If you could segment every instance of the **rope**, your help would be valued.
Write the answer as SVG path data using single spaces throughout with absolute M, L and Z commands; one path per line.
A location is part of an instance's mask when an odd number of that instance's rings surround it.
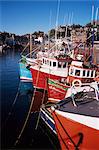
M 18 88 L 18 89 L 14 100 L 10 111 L 9 112 L 7 117 L 5 121 L 5 125 L 11 115 L 12 113 L 13 108 L 17 100 L 19 94 L 20 84 L 20 82 Z
M 25 57 L 26 57 L 33 53 L 37 51 L 41 46 L 38 47 L 32 50 L 33 51 L 24 56 Z M 19 61 L 21 61 L 23 59 L 21 58 Z M 21 55 L 22 55 L 22 54 L 21 53 Z
M 55 120 L 54 118 L 54 120 L 56 127 L 58 133 L 62 141 L 68 150 L 69 150 L 69 149 L 61 135 L 58 129 L 57 124 Z M 55 114 L 54 111 L 53 113 Z
M 69 150 L 69 149 L 61 135 L 57 127 L 56 127 L 60 137 L 66 148 Z
M 41 107 L 40 108 L 44 107 L 43 106 L 44 99 L 45 97 L 46 89 L 45 91 L 47 84 L 46 82 L 46 84 L 43 95 L 41 103 Z M 40 118 L 41 114 L 41 108 L 40 110 L 37 121 L 35 129 L 37 130 Z
M 22 55 L 25 49 L 29 46 L 29 41 L 23 50 L 20 54 Z
M 31 52 L 26 55 L 26 58 L 28 56 L 37 50 L 39 50 L 37 49 L 41 47 L 41 44 L 40 46 L 36 48 Z
M 56 111 L 53 112 L 57 119 L 64 131 L 67 135 L 70 140 L 73 144 L 76 149 L 77 150 L 78 150 L 78 147 L 77 146 L 72 139 L 62 124 L 55 112 Z M 57 126 L 57 125 L 56 124 L 56 126 Z
M 50 142 L 53 146 L 53 148 L 55 148 L 57 150 L 57 148 L 53 141 L 50 137 L 46 131 L 45 133 L 45 128 L 44 130 L 40 124 L 40 128 L 45 135 L 46 135 Z
M 30 107 L 28 113 L 26 117 L 26 119 L 20 133 L 18 137 L 17 138 L 17 139 L 14 144 L 15 147 L 18 143 L 23 133 L 28 121 L 29 117 L 31 113 L 32 108 L 34 100 L 36 89 L 37 88 L 35 88 L 33 96 L 31 102 Z M 39 70 L 37 76 L 36 85 L 38 83 L 39 75 Z

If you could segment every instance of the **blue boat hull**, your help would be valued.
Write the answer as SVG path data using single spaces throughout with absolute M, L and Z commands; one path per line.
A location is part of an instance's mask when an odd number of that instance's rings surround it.
M 26 63 L 19 62 L 21 63 L 19 63 L 20 71 L 20 80 L 26 82 L 32 82 L 32 75 L 29 68 L 26 67 Z
M 55 127 L 55 123 L 53 119 L 49 114 L 50 112 L 46 109 L 41 109 L 41 117 L 42 119 L 50 129 L 50 131 L 51 129 L 53 133 L 56 134 L 57 134 L 56 131 Z

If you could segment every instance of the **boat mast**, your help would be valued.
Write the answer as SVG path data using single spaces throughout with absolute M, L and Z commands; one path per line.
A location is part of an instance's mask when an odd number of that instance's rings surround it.
M 57 11 L 56 22 L 55 35 L 55 43 L 57 39 L 57 35 L 58 23 L 59 11 L 60 4 L 60 0 L 58 0 L 58 1 Z
M 98 15 L 98 8 L 96 9 L 95 22 L 95 26 L 96 30 L 95 31 L 97 32 L 97 27 Z M 94 64 L 96 64 L 96 48 L 95 46 L 93 50 L 94 60 Z M 96 34 L 96 41 L 97 39 L 97 33 Z
M 32 50 L 32 34 L 30 34 L 30 59 L 32 56 L 32 52 L 31 54 Z
M 95 18 L 96 23 L 95 21 L 95 27 L 97 27 L 98 17 L 98 10 L 99 8 L 97 6 Z M 96 37 L 97 39 L 97 36 Z
M 68 23 L 64 22 L 66 23 L 66 27 L 65 36 L 66 41 L 67 39 L 67 35 Z
M 50 50 L 50 33 L 51 21 L 52 13 L 50 9 L 50 14 L 49 23 L 49 27 L 48 40 L 48 47 Z
M 92 32 L 92 49 L 91 53 L 92 57 L 92 63 L 93 61 L 93 55 L 94 43 L 94 6 L 92 6 L 92 16 L 91 20 Z
M 73 23 L 73 13 L 72 11 L 71 18 L 71 26 Z M 71 42 L 72 40 L 72 34 L 71 36 Z

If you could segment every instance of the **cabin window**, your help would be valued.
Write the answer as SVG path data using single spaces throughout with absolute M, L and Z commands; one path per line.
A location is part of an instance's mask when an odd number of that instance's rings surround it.
M 63 68 L 66 68 L 66 62 L 63 63 Z
M 49 60 L 47 60 L 47 64 L 49 65 Z
M 73 70 L 75 69 L 71 69 L 70 72 L 71 75 L 73 75 Z
M 84 69 L 83 72 L 83 76 L 85 76 L 86 71 Z
M 75 70 L 75 74 L 76 76 L 80 76 L 80 70 Z
M 56 62 L 53 62 L 53 67 L 57 66 L 56 65 Z
M 87 77 L 89 77 L 89 73 L 90 73 L 88 69 L 87 73 Z
M 93 71 L 91 71 L 91 77 L 93 77 Z
M 43 62 L 44 64 L 44 60 L 43 58 Z
M 45 60 L 45 65 L 47 62 L 45 58 Z
M 58 68 L 61 68 L 62 62 L 58 62 Z
M 50 62 L 50 67 L 51 65 L 51 60 Z

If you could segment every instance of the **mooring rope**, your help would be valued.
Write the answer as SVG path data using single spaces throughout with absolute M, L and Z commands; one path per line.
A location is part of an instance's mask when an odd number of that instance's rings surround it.
M 53 112 L 54 114 L 62 128 L 64 132 L 67 136 L 74 146 L 75 150 L 79 150 L 78 144 L 77 146 L 71 137 L 66 129 L 63 125 L 62 123 L 55 112 L 54 110 Z M 60 135 L 61 135 L 56 122 L 54 119 L 56 126 L 57 130 L 59 134 Z M 67 146 L 63 138 L 63 141 L 67 149 Z M 81 140 L 81 142 L 80 145 L 82 142 Z
M 43 102 L 44 102 L 45 94 L 46 94 L 46 90 L 45 90 L 46 89 L 46 86 L 45 86 L 44 93 L 43 93 L 42 101 L 41 101 L 41 107 L 40 107 L 39 115 L 38 115 L 37 123 L 36 123 L 36 127 L 35 128 L 37 130 L 38 127 L 39 121 L 40 120 L 40 116 L 41 116 L 41 109 L 43 107 Z M 46 81 L 47 82 L 47 81 Z M 47 83 L 46 84 L 47 84 Z
M 20 132 L 19 136 L 18 136 L 16 141 L 15 141 L 14 145 L 15 147 L 18 143 L 23 133 L 28 121 L 29 117 L 31 113 L 32 108 L 34 100 L 36 89 L 35 87 L 33 95 L 29 109 L 28 113 L 26 117 L 26 119 Z M 37 85 L 39 77 L 39 69 L 38 71 L 36 83 L 36 85 Z M 39 68 L 40 70 L 40 67 Z
M 53 146 L 53 148 L 57 150 L 57 146 L 55 145 L 53 141 L 50 137 L 46 131 L 45 133 L 45 129 L 43 129 L 41 125 L 39 126 L 43 133 L 46 135 L 50 142 Z

